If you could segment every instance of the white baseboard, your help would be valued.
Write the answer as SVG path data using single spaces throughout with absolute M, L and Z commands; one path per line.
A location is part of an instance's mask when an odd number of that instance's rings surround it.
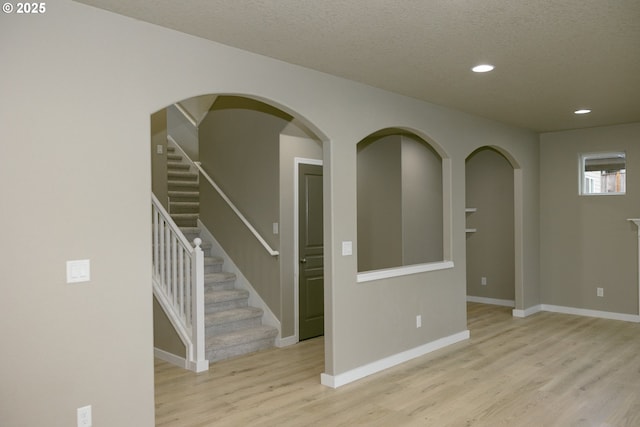
M 539 312 L 542 311 L 542 305 L 537 305 L 528 308 L 524 310 L 514 309 L 512 312 L 513 317 L 524 318 Z
M 515 301 L 513 300 L 498 299 L 492 298 L 472 296 L 467 295 L 466 300 L 468 302 L 472 302 L 486 304 L 496 305 L 510 307 L 515 307 Z
M 339 387 L 400 364 L 461 341 L 468 339 L 470 335 L 468 330 L 442 338 L 412 349 L 379 360 L 337 375 L 330 375 L 323 373 L 321 375 L 321 383 L 326 386 L 333 388 Z
M 524 310 L 513 310 L 513 316 L 523 318 L 542 311 L 574 315 L 624 321 L 636 323 L 640 323 L 640 315 L 611 312 L 587 309 L 546 304 L 540 304 Z
M 292 336 L 285 337 L 283 338 L 277 337 L 276 340 L 275 344 L 278 348 L 290 346 L 295 344 L 298 343 L 298 338 L 297 340 L 296 336 L 292 335 Z
M 603 311 L 570 307 L 542 304 L 542 311 L 576 315 L 589 317 L 593 317 L 614 320 L 618 320 L 637 323 L 640 323 L 640 316 L 636 315 L 612 312 Z
M 184 357 L 178 356 L 158 348 L 154 348 L 154 356 L 159 359 L 184 369 L 189 369 L 187 361 Z

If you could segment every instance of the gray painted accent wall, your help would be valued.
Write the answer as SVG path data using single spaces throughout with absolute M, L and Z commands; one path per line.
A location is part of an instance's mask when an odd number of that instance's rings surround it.
M 640 218 L 640 123 L 599 128 L 541 134 L 541 262 L 542 298 L 545 304 L 630 314 L 638 314 L 638 270 L 637 227 L 626 218 Z M 578 191 L 579 174 L 578 159 L 581 153 L 625 151 L 627 156 L 627 193 L 622 195 L 579 196 Z M 596 297 L 596 287 L 604 287 L 604 297 Z

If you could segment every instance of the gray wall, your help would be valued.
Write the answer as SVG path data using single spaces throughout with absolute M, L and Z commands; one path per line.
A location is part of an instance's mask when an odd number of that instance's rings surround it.
M 477 229 L 477 232 L 467 234 L 467 295 L 472 296 L 506 300 L 515 300 L 514 214 L 514 170 L 508 160 L 495 150 L 488 148 L 483 148 L 473 153 L 466 161 L 466 193 L 467 207 L 477 208 L 477 212 L 467 213 L 467 227 Z M 481 277 L 487 277 L 487 285 L 481 286 Z
M 152 190 L 165 209 L 168 209 L 167 165 L 167 154 L 166 109 L 163 109 L 151 115 L 151 144 L 150 149 L 152 176 Z M 157 150 L 158 145 L 162 147 L 162 154 L 158 154 Z
M 167 134 L 173 138 L 189 157 L 193 161 L 199 161 L 199 143 L 198 128 L 193 125 L 185 116 L 181 111 L 177 109 L 175 105 L 171 105 L 166 108 L 166 114 Z
M 358 144 L 357 166 L 358 182 L 358 271 L 366 271 L 401 266 L 403 262 L 402 255 L 402 184 L 401 161 L 402 154 L 401 137 L 397 134 L 370 141 L 365 141 Z
M 150 426 L 154 425 L 150 210 L 151 176 L 149 137 L 151 114 L 179 100 L 202 94 L 239 93 L 268 101 L 301 119 L 323 142 L 325 205 L 325 373 L 336 375 L 466 330 L 465 205 L 465 158 L 478 147 L 495 144 L 510 152 L 519 164 L 523 207 L 516 215 L 523 231 L 518 247 L 522 257 L 522 284 L 515 297 L 522 309 L 540 303 L 538 284 L 539 265 L 538 140 L 537 134 L 218 44 L 66 0 L 60 0 L 37 19 L 20 19 L 14 15 L 0 14 L 0 35 L 3 65 L 0 83 L 0 127 L 3 131 L 4 151 L 0 159 L 0 190 L 5 202 L 1 215 L 6 225 L 0 245 L 3 254 L 0 308 L 0 332 L 5 342 L 1 369 L 0 402 L 12 402 L 0 410 L 0 426 L 75 425 L 76 407 L 92 404 L 94 425 L 123 426 Z M 357 210 L 356 143 L 380 129 L 402 126 L 439 145 L 451 163 L 451 174 L 445 174 L 445 230 L 455 266 L 451 269 L 357 283 Z M 65 260 L 91 258 L 91 283 L 65 284 Z M 354 241 L 354 256 L 341 256 L 341 242 Z M 415 314 L 422 314 L 423 328 L 415 329 Z M 629 165 L 637 154 L 629 147 Z M 625 233 L 634 234 L 627 223 Z M 631 209 L 624 215 L 639 215 Z
M 176 332 L 171 322 L 165 313 L 161 305 L 159 304 L 154 295 L 153 300 L 153 342 L 154 348 L 162 350 L 174 355 L 184 358 L 186 357 L 186 347 Z
M 210 111 L 200 125 L 200 159 L 203 167 L 240 211 L 274 250 L 279 250 L 279 237 L 273 234 L 273 223 L 279 223 L 280 172 L 279 167 L 280 134 L 292 118 L 272 107 L 246 98 L 221 96 L 217 98 Z M 282 318 L 279 260 L 268 253 L 205 181 L 201 180 L 200 188 L 201 192 L 200 219 L 216 238 L 279 320 Z
M 442 171 L 442 158 L 426 143 L 410 136 L 402 135 L 402 236 L 403 248 L 403 265 L 407 265 L 443 261 L 443 194 Z
M 638 314 L 638 278 L 637 227 L 626 218 L 640 218 L 640 193 L 638 175 L 640 167 L 640 123 L 620 126 L 541 134 L 541 261 L 542 299 L 546 304 L 631 314 Z M 627 195 L 578 196 L 578 157 L 582 152 L 625 151 L 627 156 Z M 596 287 L 604 287 L 604 297 L 596 297 Z

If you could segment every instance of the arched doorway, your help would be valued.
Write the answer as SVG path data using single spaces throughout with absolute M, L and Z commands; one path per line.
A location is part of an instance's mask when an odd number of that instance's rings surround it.
M 225 270 L 236 278 L 234 286 L 248 293 L 248 305 L 262 311 L 262 323 L 277 329 L 276 346 L 285 346 L 297 342 L 297 285 L 294 272 L 297 264 L 293 208 L 295 187 L 292 172 L 295 167 L 294 160 L 300 158 L 322 159 L 325 138 L 310 130 L 310 124 L 271 102 L 244 96 L 219 94 L 202 96 L 181 101 L 152 115 L 152 140 L 153 190 L 171 199 L 171 191 L 159 181 L 167 174 L 167 150 L 175 144 L 182 153 L 196 161 L 199 176 L 198 201 L 190 201 L 197 209 L 196 226 L 207 229 L 207 235 L 212 238 L 213 256 L 225 258 Z M 154 318 L 156 329 L 167 328 L 171 323 Z M 176 347 L 175 335 L 172 343 L 166 351 L 173 352 Z M 172 340 L 170 330 L 162 340 Z M 165 204 L 170 211 L 173 203 L 169 201 Z M 247 222 L 254 231 L 248 232 Z

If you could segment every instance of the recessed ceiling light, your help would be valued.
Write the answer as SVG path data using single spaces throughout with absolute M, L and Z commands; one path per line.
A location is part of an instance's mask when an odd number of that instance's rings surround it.
M 592 111 L 589 109 L 580 109 L 575 111 L 574 110 L 574 114 L 581 115 L 590 113 Z
M 480 64 L 482 65 L 478 65 L 472 68 L 472 71 L 478 73 L 483 73 L 491 71 L 495 68 L 493 65 L 489 64 Z

